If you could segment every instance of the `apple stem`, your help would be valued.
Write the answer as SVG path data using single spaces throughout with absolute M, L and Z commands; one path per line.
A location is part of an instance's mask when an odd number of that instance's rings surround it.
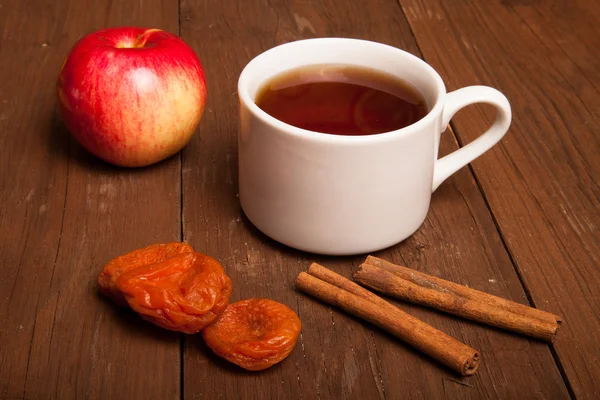
M 148 39 L 149 35 L 155 32 L 160 31 L 160 29 L 148 29 L 142 34 L 138 36 L 137 40 L 133 43 L 132 48 L 141 48 L 145 46 L 146 42 Z

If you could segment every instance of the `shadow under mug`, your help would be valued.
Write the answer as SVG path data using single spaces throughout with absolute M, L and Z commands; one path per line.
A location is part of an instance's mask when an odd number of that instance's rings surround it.
M 424 221 L 429 208 L 432 193 L 449 176 L 494 146 L 506 133 L 511 122 L 511 108 L 505 96 L 495 89 L 484 86 L 471 86 L 448 93 L 440 76 L 433 68 L 419 58 L 397 48 L 371 41 L 342 38 L 318 38 L 292 42 L 277 46 L 257 56 L 243 69 L 238 82 L 240 130 L 238 138 L 239 176 L 239 195 L 242 208 L 249 220 L 262 232 L 276 241 L 300 250 L 326 255 L 352 255 L 373 252 L 399 243 L 414 233 Z M 414 86 L 423 96 L 430 111 L 424 118 L 405 128 L 385 133 L 361 136 L 330 135 L 297 128 L 271 117 L 255 104 L 255 98 L 262 85 L 272 77 L 290 69 L 317 64 L 341 64 L 368 67 L 399 77 Z M 490 128 L 474 141 L 441 159 L 437 159 L 440 137 L 454 114 L 462 108 L 473 103 L 486 103 L 497 107 L 496 120 Z

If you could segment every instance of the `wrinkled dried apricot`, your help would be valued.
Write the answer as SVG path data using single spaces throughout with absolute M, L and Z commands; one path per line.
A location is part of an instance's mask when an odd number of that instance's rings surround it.
M 256 371 L 265 369 L 281 361 L 289 355 L 294 347 L 301 328 L 301 323 L 295 312 L 285 305 L 272 300 L 261 298 L 254 298 L 236 302 L 228 305 L 217 321 L 205 328 L 202 332 L 207 346 L 221 357 L 248 370 Z
M 144 319 L 161 327 L 190 334 L 196 333 L 215 320 L 227 306 L 232 289 L 231 281 L 220 264 L 211 257 L 192 251 L 190 246 L 172 246 L 145 248 L 122 256 L 108 263 L 98 279 L 103 292 L 122 304 L 128 305 Z
M 220 315 L 227 306 L 232 289 L 231 281 L 219 263 L 210 257 L 199 253 L 187 253 L 172 257 L 160 263 L 143 266 L 124 273 L 116 280 L 118 290 L 122 293 L 130 307 L 145 319 L 161 327 L 190 334 L 198 332 Z
M 194 252 L 193 248 L 187 243 L 172 242 L 164 244 L 153 244 L 117 257 L 109 261 L 105 266 L 99 276 L 98 283 L 100 287 L 100 291 L 110 297 L 116 302 L 121 305 L 128 305 L 120 292 L 116 289 L 116 279 L 123 273 L 128 271 L 145 265 L 159 263 L 174 256 L 181 254 Z

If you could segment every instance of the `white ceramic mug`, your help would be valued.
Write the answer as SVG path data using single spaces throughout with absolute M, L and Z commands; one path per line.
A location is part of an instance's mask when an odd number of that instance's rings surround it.
M 277 241 L 294 248 L 315 253 L 334 255 L 348 255 L 372 252 L 397 244 L 415 232 L 423 222 L 427 214 L 432 193 L 449 176 L 495 145 L 507 133 L 511 120 L 511 108 L 505 96 L 493 88 L 482 86 L 471 86 L 448 93 L 441 78 L 432 67 L 417 57 L 399 49 L 379 43 L 362 40 L 341 38 L 318 38 L 292 42 L 275 47 L 257 56 L 244 69 L 239 77 L 240 129 L 238 141 L 239 171 L 239 195 L 242 208 L 249 220 L 263 233 Z M 430 111 L 425 117 L 413 124 L 395 131 L 365 136 L 347 136 L 324 134 L 297 128 L 271 117 L 255 104 L 255 97 L 263 84 L 277 74 L 298 67 L 316 64 L 345 64 L 372 68 L 397 76 L 414 86 L 423 96 Z M 497 108 L 497 118 L 489 130 L 468 145 L 442 158 L 437 160 L 440 137 L 455 112 L 472 103 L 489 103 Z

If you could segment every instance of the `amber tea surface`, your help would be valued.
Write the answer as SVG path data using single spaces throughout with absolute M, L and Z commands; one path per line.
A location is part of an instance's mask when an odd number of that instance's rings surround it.
M 339 65 L 315 65 L 317 66 L 302 67 L 285 72 L 270 79 L 259 90 L 255 100 L 258 107 L 276 119 L 299 128 L 327 134 L 344 135 L 367 135 L 383 133 L 403 128 L 416 122 L 425 116 L 428 111 L 422 95 L 408 83 L 394 76 L 364 67 Z

